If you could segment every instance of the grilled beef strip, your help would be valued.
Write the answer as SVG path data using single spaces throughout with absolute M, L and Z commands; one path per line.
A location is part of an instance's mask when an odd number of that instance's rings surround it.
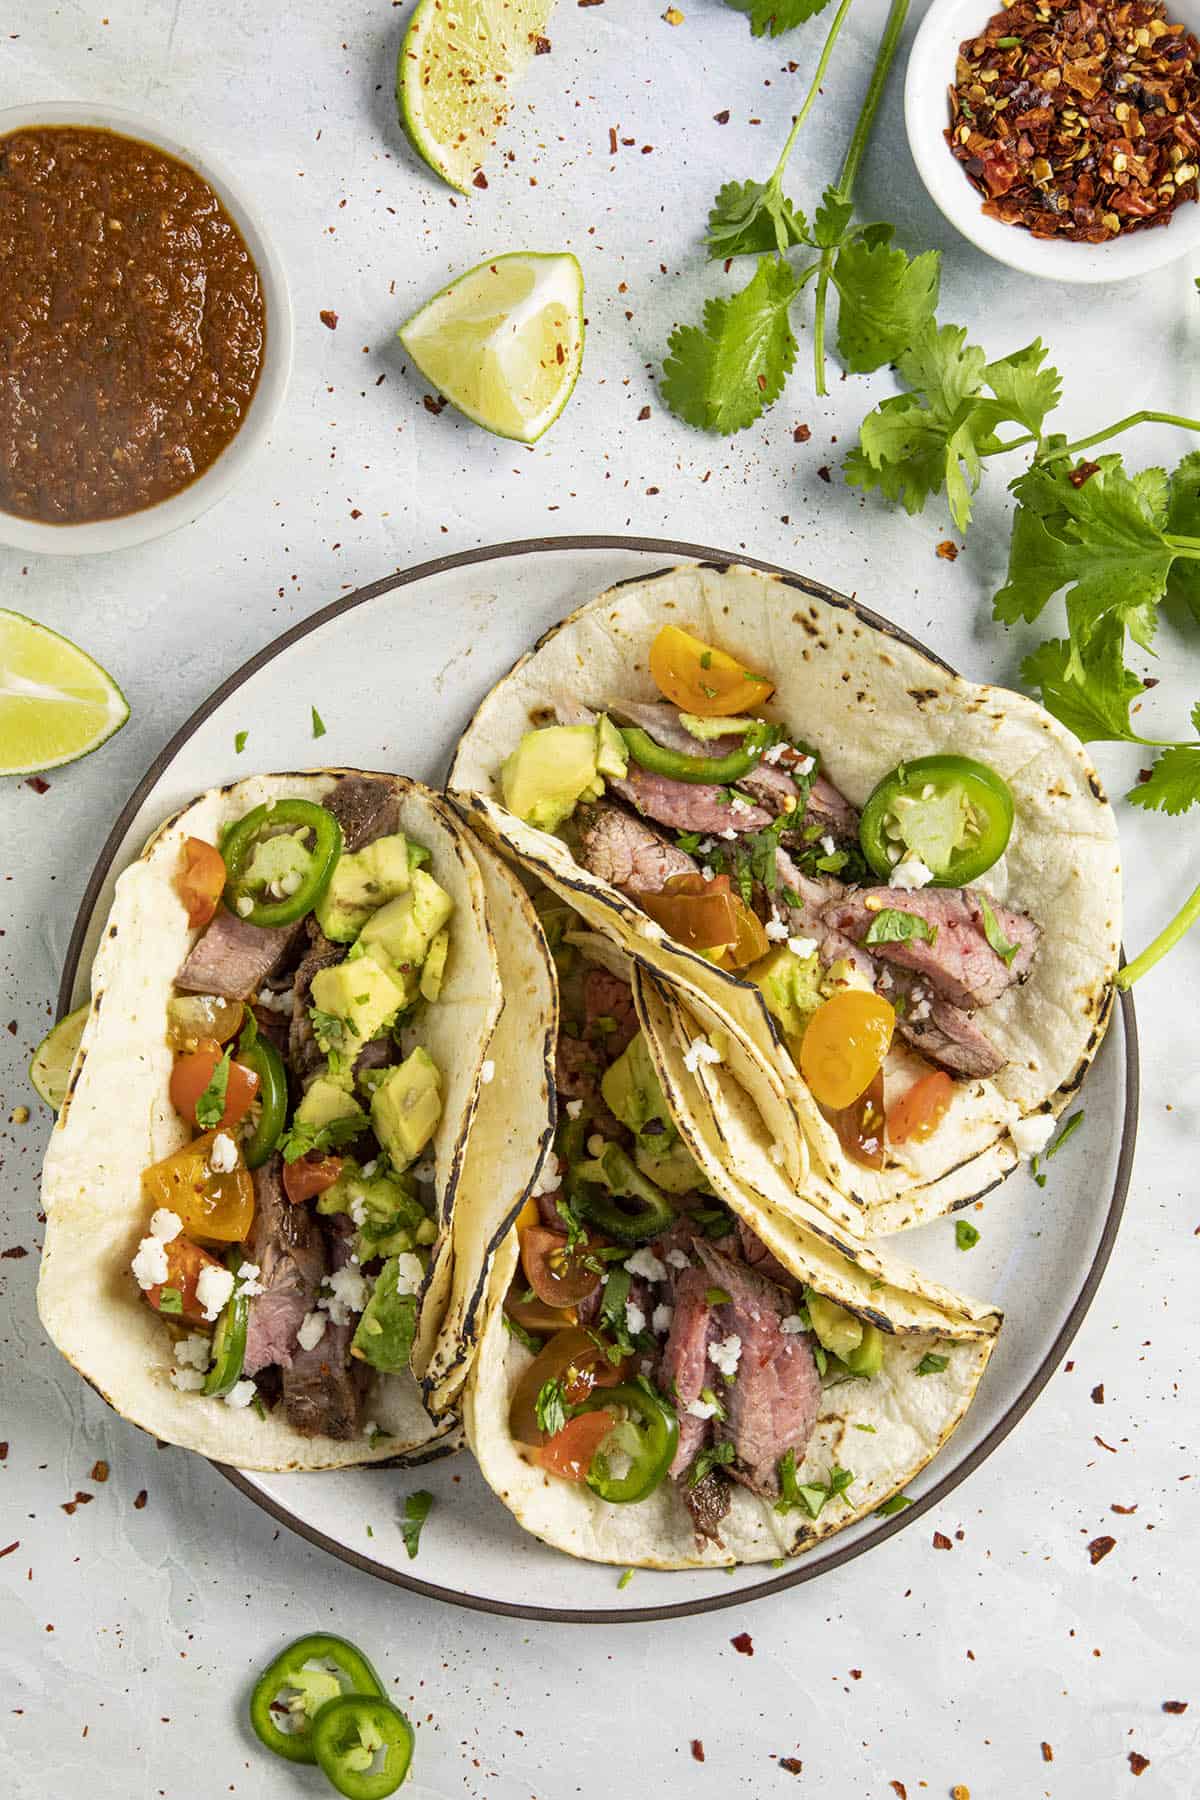
M 305 1437 L 323 1436 L 342 1441 L 355 1437 L 359 1429 L 360 1390 L 351 1366 L 350 1347 L 356 1321 L 340 1325 L 328 1320 L 322 1337 L 310 1351 L 297 1348 L 283 1375 L 283 1403 L 289 1423 Z M 353 1238 L 353 1226 L 348 1233 L 333 1222 L 323 1240 L 331 1271 L 345 1266 L 350 1260 Z
M 600 1022 L 612 1022 L 613 1027 L 603 1032 L 604 1057 L 609 1064 L 623 1053 L 640 1029 L 630 984 L 607 970 L 594 966 L 586 972 L 583 984 L 583 1000 L 585 1019 L 588 1027 L 599 1027 Z
M 209 994 L 245 1001 L 251 998 L 286 957 L 304 933 L 304 920 L 272 929 L 251 924 L 221 904 L 208 926 L 194 944 L 176 976 L 174 984 L 185 992 Z
M 322 805 L 333 813 L 342 829 L 344 851 L 356 853 L 380 837 L 396 833 L 399 829 L 400 798 L 390 782 L 369 776 L 347 775 L 323 798 Z
M 625 778 L 605 777 L 608 790 L 627 802 L 640 815 L 672 829 L 721 835 L 729 830 L 739 834 L 758 832 L 771 823 L 772 814 L 759 805 L 735 806 L 730 800 L 726 789 L 716 785 L 685 782 L 644 769 L 631 760 Z
M 306 1314 L 315 1308 L 321 1283 L 326 1271 L 326 1252 L 316 1218 L 307 1206 L 290 1204 L 282 1188 L 282 1159 L 277 1153 L 253 1173 L 256 1208 L 247 1254 L 260 1268 L 259 1279 L 265 1291 L 249 1300 L 244 1376 L 251 1377 L 272 1364 L 288 1369 L 297 1353 L 297 1334 Z
M 1006 1065 L 1006 1059 L 984 1032 L 973 1015 L 936 994 L 924 980 L 894 964 L 879 971 L 876 990 L 896 1008 L 896 1029 L 915 1050 L 954 1075 L 977 1078 L 991 1077 Z
M 692 1518 L 697 1541 L 709 1541 L 721 1548 L 723 1541 L 718 1527 L 729 1512 L 732 1500 L 732 1486 L 714 1469 L 709 1469 L 695 1486 L 684 1484 L 681 1491 Z
M 577 811 L 580 828 L 579 858 L 585 868 L 613 886 L 631 893 L 660 892 L 672 875 L 698 872 L 698 863 L 645 822 L 612 803 L 603 802 Z
M 872 945 L 872 950 L 880 959 L 907 968 L 924 977 L 935 991 L 955 1005 L 969 1011 L 993 1003 L 1008 987 L 1027 978 L 1041 934 L 1041 927 L 1028 915 L 989 901 L 999 929 L 1018 950 L 1009 965 L 987 942 L 979 893 L 974 889 L 928 888 L 910 892 L 887 887 L 851 890 L 824 910 L 826 924 L 860 944 L 879 910 L 894 909 L 917 915 L 936 928 L 936 939 L 932 943 L 917 939 Z
M 693 1416 L 687 1409 L 716 1378 L 708 1366 L 708 1349 L 717 1336 L 715 1315 L 705 1298 L 710 1282 L 702 1268 L 692 1267 L 681 1271 L 674 1285 L 674 1314 L 660 1361 L 659 1383 L 676 1406 L 679 1426 L 678 1445 L 668 1473 L 676 1480 L 685 1475 L 709 1436 L 709 1421 Z
M 302 1081 L 316 1070 L 325 1059 L 318 1045 L 309 1016 L 312 982 L 317 973 L 344 960 L 348 946 L 329 940 L 312 918 L 309 922 L 310 942 L 296 970 L 293 988 L 293 1013 L 289 1029 L 288 1058 L 293 1074 Z
M 791 1449 L 799 1466 L 818 1416 L 821 1396 L 820 1380 L 807 1333 L 783 1333 L 781 1320 L 796 1309 L 794 1299 L 764 1277 L 698 1239 L 695 1250 L 708 1277 L 731 1297 L 712 1309 L 714 1340 L 736 1335 L 742 1343 L 735 1379 L 721 1391 L 727 1419 L 713 1421 L 716 1440 L 733 1442 L 736 1455 L 728 1470 L 732 1477 L 759 1495 L 776 1499 L 779 1494 L 778 1462 Z

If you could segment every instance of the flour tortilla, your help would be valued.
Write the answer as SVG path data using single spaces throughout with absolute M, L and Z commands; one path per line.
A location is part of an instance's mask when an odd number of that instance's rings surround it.
M 1120 935 L 1120 866 L 1114 815 L 1079 741 L 1037 704 L 1015 692 L 969 683 L 833 592 L 801 578 L 770 576 L 742 567 L 687 566 L 616 586 L 553 628 L 485 698 L 463 736 L 451 771 L 449 790 L 475 823 L 573 904 L 592 924 L 673 983 L 700 1027 L 727 1039 L 726 1066 L 755 1104 L 794 1194 L 840 1193 L 854 1204 L 866 1232 L 894 1231 L 967 1203 L 995 1185 L 1019 1160 L 1009 1129 L 1030 1114 L 1057 1115 L 1073 1097 L 1110 1020 Z M 562 840 L 517 820 L 500 802 L 500 766 L 522 737 L 559 702 L 606 703 L 659 698 L 647 668 L 650 642 L 668 621 L 724 648 L 777 683 L 766 713 L 815 746 L 832 781 L 859 808 L 879 780 L 902 760 L 942 751 L 976 757 L 999 771 L 1013 791 L 1017 818 L 1008 851 L 978 885 L 1030 912 L 1045 929 L 1030 978 L 985 1011 L 986 1030 L 1010 1061 L 996 1079 L 957 1081 L 949 1114 L 927 1142 L 894 1147 L 882 1172 L 865 1169 L 847 1157 L 804 1083 L 756 988 L 668 941 L 630 901 L 582 868 Z M 927 1065 L 897 1044 L 884 1071 L 890 1101 Z
M 994 1307 L 958 1295 L 850 1237 L 841 1238 L 814 1207 L 803 1223 L 773 1210 L 738 1181 L 729 1151 L 707 1119 L 705 1095 L 684 1064 L 684 1049 L 674 1029 L 672 993 L 604 936 L 582 932 L 567 935 L 586 956 L 633 983 L 640 1019 L 675 1123 L 710 1185 L 793 1275 L 885 1332 L 882 1370 L 869 1381 L 849 1381 L 829 1389 L 799 1472 L 801 1482 L 826 1482 L 833 1467 L 852 1468 L 856 1479 L 847 1496 L 829 1502 L 815 1521 L 803 1512 L 777 1513 L 772 1503 L 735 1487 L 731 1512 L 721 1526 L 722 1545 L 697 1544 L 685 1503 L 669 1481 L 638 1505 L 609 1506 L 582 1486 L 554 1479 L 526 1460 L 508 1432 L 508 1404 L 531 1358 L 505 1328 L 502 1303 L 516 1271 L 519 1252 L 513 1205 L 500 1218 L 501 1241 L 493 1256 L 482 1335 L 468 1377 L 461 1410 L 468 1442 L 487 1481 L 524 1527 L 551 1546 L 583 1558 L 629 1566 L 681 1568 L 767 1560 L 798 1553 L 871 1512 L 898 1491 L 933 1457 L 965 1413 L 989 1359 L 1002 1318 Z M 928 1350 L 946 1358 L 946 1370 L 919 1378 L 915 1367 Z M 504 938 L 498 933 L 502 969 L 508 972 Z
M 148 1218 L 141 1192 L 141 1171 L 187 1141 L 189 1133 L 168 1099 L 172 1054 L 166 1038 L 167 1007 L 176 974 L 196 936 L 172 884 L 186 835 L 216 842 L 223 826 L 272 798 L 322 799 L 345 769 L 257 776 L 204 794 L 164 824 L 120 878 L 92 971 L 90 1011 L 45 1162 L 42 1198 L 47 1219 L 38 1290 L 38 1309 L 49 1337 L 116 1412 L 160 1439 L 239 1467 L 271 1471 L 322 1469 L 441 1453 L 456 1421 L 430 1419 L 413 1376 L 375 1376 L 362 1410 L 384 1435 L 373 1447 L 364 1436 L 348 1442 L 299 1436 L 278 1407 L 266 1415 L 174 1388 L 171 1331 L 142 1299 L 129 1268 Z M 502 1006 L 498 967 L 487 925 L 485 893 L 471 841 L 444 800 L 414 781 L 388 776 L 401 792 L 401 829 L 431 852 L 430 872 L 455 901 L 443 994 L 423 1013 L 418 1034 L 442 1071 L 444 1109 L 433 1144 L 440 1239 L 434 1258 L 445 1243 L 486 1055 Z M 424 1327 L 431 1288 L 422 1300 Z

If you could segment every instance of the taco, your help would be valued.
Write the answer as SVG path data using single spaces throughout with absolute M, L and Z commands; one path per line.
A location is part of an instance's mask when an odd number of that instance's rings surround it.
M 739 1091 L 751 1095 L 791 1193 L 850 1203 L 865 1231 L 893 1230 L 971 1201 L 1044 1143 L 1101 1041 L 1111 1010 L 1120 931 L 1120 871 L 1114 818 L 1092 767 L 1074 737 L 1028 697 L 967 682 L 842 599 L 810 583 L 739 568 L 686 567 L 615 587 L 555 627 L 485 698 L 461 741 L 450 776 L 450 793 L 475 822 L 612 939 L 671 982 L 706 1040 L 698 1053 L 717 1068 L 712 1099 L 733 1134 Z
M 554 948 L 561 993 L 556 1059 L 559 1120 L 555 1148 L 515 1215 L 500 1216 L 485 1320 L 462 1402 L 467 1439 L 486 1480 L 525 1527 L 554 1547 L 593 1560 L 667 1568 L 766 1560 L 796 1553 L 894 1499 L 959 1423 L 984 1372 L 1001 1320 L 994 1308 L 965 1300 L 851 1238 L 842 1243 L 818 1211 L 802 1223 L 772 1212 L 746 1194 L 704 1117 L 704 1105 L 665 1015 L 674 1001 L 613 945 L 551 899 L 538 902 Z
M 413 1342 L 437 1333 L 438 1280 L 471 1123 L 502 1001 L 482 882 L 469 837 L 444 800 L 405 778 L 332 770 L 259 776 L 204 794 L 163 825 L 119 881 L 92 973 L 90 1011 L 46 1159 L 42 1194 L 47 1223 L 38 1292 L 40 1317 L 56 1346 L 119 1413 L 159 1438 L 241 1467 L 271 1470 L 327 1468 L 431 1453 L 456 1424 L 430 1418 L 409 1365 Z

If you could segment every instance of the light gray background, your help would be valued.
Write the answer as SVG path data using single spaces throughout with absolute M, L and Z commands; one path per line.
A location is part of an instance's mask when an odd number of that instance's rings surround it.
M 185 534 L 118 557 L 81 562 L 0 556 L 0 600 L 76 637 L 116 674 L 135 709 L 127 729 L 95 759 L 55 775 L 44 797 L 17 783 L 0 788 L 0 1026 L 0 1186 L 0 1248 L 38 1246 L 36 1175 L 49 1120 L 15 1123 L 27 1055 L 45 1027 L 75 905 L 114 814 L 153 755 L 209 689 L 280 630 L 360 582 L 441 552 L 528 534 L 619 529 L 716 543 L 801 567 L 896 617 L 974 675 L 1013 678 L 1021 649 L 987 622 L 1007 540 L 999 472 L 956 564 L 934 555 L 950 527 L 935 509 L 915 522 L 860 501 L 837 481 L 837 458 L 888 377 L 837 382 L 830 402 L 814 402 L 804 353 L 782 404 L 734 443 L 698 437 L 666 416 L 651 383 L 670 325 L 731 284 L 701 265 L 697 230 L 721 180 L 767 173 L 818 52 L 819 25 L 771 45 L 713 0 L 684 0 L 681 28 L 629 0 L 583 9 L 561 0 L 550 57 L 535 62 L 484 194 L 455 200 L 413 162 L 395 126 L 390 86 L 404 11 L 375 3 L 208 6 L 194 0 L 48 5 L 16 0 L 0 19 L 0 104 L 94 96 L 154 114 L 228 162 L 269 213 L 290 274 L 297 321 L 297 367 L 276 439 L 243 488 Z M 326 1624 L 370 1646 L 421 1724 L 414 1787 L 419 1796 L 604 1800 L 644 1792 L 853 1797 L 970 1789 L 973 1796 L 1111 1796 L 1131 1791 L 1130 1749 L 1151 1757 L 1137 1794 L 1195 1793 L 1197 1632 L 1193 1368 L 1198 1212 L 1193 1169 L 1200 1097 L 1195 945 L 1187 945 L 1139 987 L 1145 1104 L 1134 1187 L 1114 1260 L 1071 1359 L 1014 1436 L 943 1508 L 869 1557 L 798 1593 L 692 1622 L 598 1630 L 514 1623 L 460 1613 L 379 1586 L 281 1534 L 201 1462 L 153 1447 L 106 1412 L 42 1341 L 33 1306 L 36 1257 L 0 1261 L 0 1531 L 7 1602 L 0 1637 L 0 1745 L 8 1792 L 119 1800 L 317 1793 L 316 1781 L 259 1755 L 238 1724 L 241 1687 L 281 1639 Z M 1016 278 L 952 239 L 917 187 L 903 139 L 897 78 L 861 183 L 862 214 L 895 219 L 908 246 L 945 249 L 942 311 L 998 355 L 1043 331 L 1066 378 L 1065 422 L 1076 436 L 1142 404 L 1195 412 L 1196 295 L 1184 266 L 1127 289 L 1064 291 Z M 588 284 L 589 352 L 571 408 L 539 448 L 521 450 L 426 409 L 393 339 L 396 324 L 454 273 L 499 248 L 564 249 L 579 254 Z M 1150 937 L 1195 883 L 1194 826 L 1123 812 L 1130 947 Z M 883 0 L 861 0 L 793 164 L 792 191 L 809 207 L 836 164 L 864 83 Z M 1148 733 L 1177 731 L 1194 696 L 1179 639 L 1165 631 Z M 1146 461 L 1180 454 L 1180 440 L 1145 431 L 1130 449 Z M 1138 753 L 1100 753 L 1115 792 L 1137 773 Z M 1085 1545 L 1106 1532 L 1118 1547 L 1094 1568 Z M 753 1661 L 729 1645 L 741 1629 L 753 1636 Z M 1163 1715 L 1163 1699 L 1192 1700 L 1185 1717 Z M 609 156 L 609 126 L 636 143 Z M 398 685 L 388 704 L 425 704 Z

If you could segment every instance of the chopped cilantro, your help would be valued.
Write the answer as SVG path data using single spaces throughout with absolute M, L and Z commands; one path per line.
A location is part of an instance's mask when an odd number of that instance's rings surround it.
M 913 1504 L 911 1498 L 904 1494 L 896 1494 L 881 1503 L 875 1511 L 875 1516 L 885 1518 L 893 1515 Z
M 700 1397 L 701 1401 L 713 1408 L 713 1416 L 722 1421 L 726 1419 L 727 1415 L 725 1407 L 712 1388 L 706 1387 L 701 1390 Z
M 241 754 L 242 753 L 248 740 L 249 732 L 244 730 L 235 733 L 235 754 Z
M 231 1052 L 228 1048 L 217 1062 L 209 1082 L 195 1102 L 195 1115 L 197 1124 L 206 1131 L 215 1127 L 219 1124 L 225 1109 L 231 1061 Z
M 856 1422 L 854 1428 L 862 1433 L 876 1434 L 877 1429 L 874 1425 L 861 1423 Z
M 935 944 L 939 929 L 919 915 L 898 909 L 884 908 L 874 914 L 864 941 L 869 945 L 892 942 L 907 942 L 915 939 Z
M 695 1488 L 713 1468 L 733 1463 L 736 1454 L 734 1445 L 731 1441 L 725 1440 L 701 1450 L 694 1462 L 688 1477 L 689 1489 Z
M 294 1120 L 289 1128 L 280 1139 L 277 1147 L 289 1164 L 314 1151 L 328 1151 L 337 1149 L 350 1142 L 364 1130 L 362 1118 L 346 1117 L 332 1120 L 318 1127 L 311 1122 Z
M 699 659 L 701 668 L 707 670 L 711 668 L 713 659 L 712 650 L 705 650 Z
M 618 1591 L 624 1590 L 632 1580 L 635 1572 L 633 1568 L 626 1568 L 620 1577 L 617 1584 Z
M 400 1523 L 400 1529 L 408 1556 L 411 1560 L 417 1556 L 421 1532 L 433 1505 L 433 1494 L 426 1490 L 419 1490 L 406 1497 L 404 1508 L 404 1516 Z
M 832 1467 L 826 1483 L 801 1483 L 798 1479 L 795 1452 L 791 1448 L 778 1460 L 777 1469 L 781 1498 L 775 1505 L 775 1510 L 782 1514 L 802 1507 L 815 1520 L 828 1501 L 845 1493 L 856 1479 L 852 1472 L 837 1466 Z
M 506 1310 L 502 1315 L 504 1326 L 508 1333 L 520 1343 L 531 1353 L 536 1355 L 543 1347 L 544 1340 L 535 1336 L 509 1314 Z
M 1019 950 L 1019 944 L 1011 942 L 1005 937 L 998 920 L 985 895 L 979 890 L 978 897 L 983 917 L 985 937 L 991 947 L 1007 966 L 1011 965 Z
M 1046 1160 L 1051 1159 L 1057 1153 L 1082 1125 L 1084 1120 L 1084 1112 L 1081 1108 L 1067 1120 L 1061 1131 L 1046 1152 Z
M 178 1315 L 182 1313 L 182 1296 L 178 1289 L 171 1287 L 162 1287 L 160 1294 L 158 1309 L 161 1313 L 172 1315 Z
M 980 1235 L 979 1231 L 970 1221 L 958 1218 L 955 1222 L 955 1236 L 957 1248 L 961 1251 L 968 1251 L 978 1243 Z
M 926 1351 L 916 1366 L 915 1371 L 916 1375 L 922 1377 L 943 1372 L 948 1367 L 949 1357 Z
M 731 1303 L 732 1297 L 728 1291 L 718 1286 L 711 1286 L 706 1290 L 705 1297 L 706 1304 L 710 1306 L 717 1306 Z
M 314 740 L 323 737 L 326 733 L 326 727 L 315 705 L 311 709 L 312 736 Z
M 535 1401 L 535 1416 L 539 1429 L 549 1437 L 553 1436 L 565 1426 L 568 1416 L 563 1385 L 561 1379 L 551 1379 L 542 1384 Z
M 309 1006 L 308 1011 L 314 1034 L 321 1050 L 328 1055 L 332 1046 L 344 1046 L 347 1030 L 354 1030 L 349 1021 L 339 1015 L 326 1012 L 314 1006 Z

